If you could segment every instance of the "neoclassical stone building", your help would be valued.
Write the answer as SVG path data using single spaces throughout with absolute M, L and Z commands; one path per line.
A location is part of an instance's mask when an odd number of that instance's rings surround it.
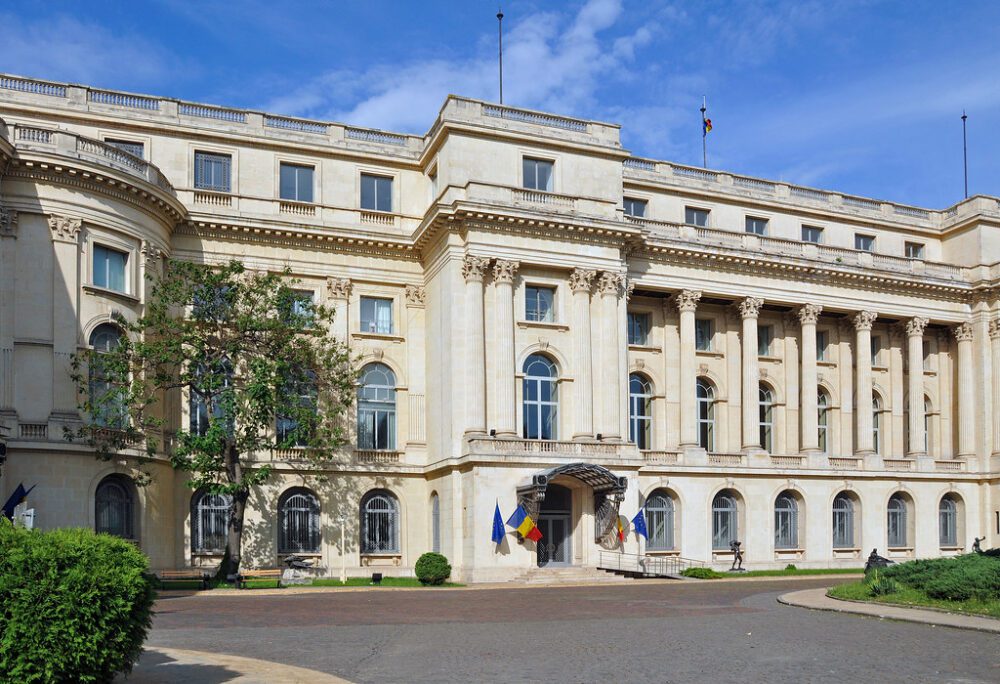
M 873 547 L 895 559 L 961 553 L 977 535 L 1000 545 L 1000 207 L 994 197 L 976 196 L 939 211 L 635 157 L 621 147 L 618 126 L 449 97 L 424 137 L 5 75 L 0 78 L 0 414 L 9 450 L 0 485 L 4 498 L 21 482 L 39 485 L 30 498 L 40 527 L 85 525 L 133 538 L 158 569 L 217 563 L 226 498 L 191 491 L 165 461 L 155 464 L 152 485 L 135 488 L 125 463 L 105 463 L 61 436 L 78 419 L 67 361 L 76 350 L 116 344 L 112 312 L 135 318 L 143 308 L 147 277 L 169 257 L 211 264 L 239 257 L 252 269 L 292 268 L 306 296 L 336 305 L 335 333 L 348 340 L 360 363 L 355 444 L 312 469 L 293 448 L 255 455 L 278 474 L 253 496 L 247 544 L 252 564 L 271 567 L 288 551 L 314 554 L 323 573 L 409 572 L 420 553 L 439 548 L 466 581 L 514 578 L 564 565 L 593 568 L 607 562 L 607 549 L 728 565 L 730 540 L 740 540 L 752 567 L 857 565 Z M 511 532 L 499 547 L 489 541 L 494 506 L 509 516 L 519 500 L 539 519 L 543 542 L 521 541 Z M 168 404 L 172 428 L 198 429 L 204 410 L 196 397 L 176 395 Z M 650 539 L 629 534 L 620 549 L 614 539 L 614 515 L 630 518 L 645 506 Z

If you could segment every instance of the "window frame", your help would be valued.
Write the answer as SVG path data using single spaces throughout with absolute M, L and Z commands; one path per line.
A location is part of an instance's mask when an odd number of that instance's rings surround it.
M 372 335 L 394 335 L 396 330 L 395 311 L 395 298 L 376 295 L 360 295 L 358 302 L 358 318 L 359 332 Z M 388 310 L 388 330 L 383 329 L 380 313 Z M 371 320 L 365 321 L 365 307 L 369 302 L 373 308 Z M 365 323 L 369 323 L 366 329 Z
M 396 194 L 396 176 L 373 170 L 360 170 L 358 184 L 358 207 L 362 211 L 390 214 L 394 213 L 397 205 Z M 368 178 L 375 180 L 374 191 L 374 207 L 365 207 L 365 182 Z M 379 192 L 379 181 L 388 181 L 389 185 L 388 194 L 388 208 L 380 207 L 380 199 L 384 194 Z
M 649 202 L 645 199 L 627 196 L 623 196 L 623 207 L 624 215 L 634 218 L 641 219 L 648 218 L 647 214 Z M 641 209 L 638 214 L 634 211 L 637 207 Z
M 373 555 L 386 554 L 397 555 L 401 553 L 401 507 L 398 497 L 392 492 L 386 489 L 373 489 L 366 493 L 360 504 L 360 554 L 365 555 Z M 387 505 L 380 508 L 373 508 L 371 503 L 385 501 Z
M 191 504 L 191 551 L 193 555 L 221 555 L 225 552 L 228 530 L 228 516 L 233 504 L 231 495 L 212 493 L 204 489 L 199 489 L 192 495 Z M 205 519 L 212 520 L 212 528 L 211 534 L 221 540 L 221 546 L 212 547 L 205 544 Z M 210 497 L 214 497 L 211 506 L 202 507 L 202 502 Z
M 650 312 L 629 310 L 627 313 L 627 341 L 628 345 L 637 346 L 648 346 L 650 334 L 652 329 L 652 315 Z M 644 324 L 640 325 L 640 321 L 644 321 Z M 637 333 L 642 335 L 636 336 Z
M 876 236 L 871 234 L 854 232 L 854 250 L 870 253 L 874 253 L 876 245 Z M 863 246 L 866 240 L 870 241 L 868 249 Z
M 102 479 L 95 490 L 94 499 L 94 533 L 104 533 L 131 541 L 138 541 L 136 514 L 138 510 L 138 501 L 132 484 L 124 476 L 117 474 L 111 474 Z M 121 499 L 112 502 L 107 496 L 108 490 L 113 490 L 122 495 Z M 108 523 L 108 517 L 115 519 L 120 528 L 114 522 Z M 116 506 L 120 506 L 120 510 L 112 510 Z M 102 494 L 104 499 L 102 503 Z
M 122 138 L 104 136 L 103 141 L 104 143 L 145 161 L 146 142 L 142 141 L 130 140 Z M 138 148 L 139 154 L 134 151 Z
M 824 227 L 802 223 L 800 236 L 803 243 L 814 244 L 818 245 L 823 244 L 823 237 L 825 232 Z M 808 239 L 809 231 L 815 231 L 817 240 Z
M 525 190 L 539 192 L 554 192 L 555 182 L 556 160 L 551 158 L 541 157 L 528 154 L 524 154 L 521 158 L 521 188 Z M 543 164 L 548 165 L 549 173 L 547 187 L 537 187 L 538 181 L 538 164 Z M 533 185 L 528 184 L 527 163 L 533 163 L 532 176 Z
M 235 176 L 236 164 L 235 154 L 230 151 L 223 151 L 199 146 L 193 149 L 192 174 L 192 187 L 197 191 L 217 192 L 229 194 L 235 194 L 233 180 Z M 206 183 L 199 173 L 199 157 L 207 161 L 222 164 L 222 168 L 228 171 L 224 183 Z M 215 174 L 213 171 L 213 182 Z
M 558 288 L 552 285 L 535 283 L 526 283 L 524 287 L 524 320 L 528 322 L 541 323 L 557 323 L 557 306 Z M 543 291 L 551 293 L 551 299 L 549 308 L 540 314 L 538 306 L 542 302 L 537 295 Z M 529 308 L 533 299 L 536 307 L 534 312 Z M 534 290 L 535 296 L 531 296 Z
M 278 194 L 279 200 L 291 202 L 307 203 L 311 204 L 315 202 L 316 188 L 316 166 L 301 162 L 286 160 L 278 160 Z M 294 197 L 289 197 L 285 196 L 284 173 L 286 169 L 294 170 Z M 300 185 L 304 185 L 299 182 L 299 171 L 309 171 L 308 194 L 308 198 L 305 199 L 300 196 Z
M 714 351 L 715 323 L 715 318 L 695 318 L 695 351 L 711 352 Z M 708 333 L 704 345 L 700 344 L 699 339 L 699 329 L 702 325 L 706 325 L 708 329 Z
M 132 249 L 107 244 L 104 240 L 97 238 L 91 242 L 91 285 L 96 288 L 125 295 L 131 295 L 132 285 L 131 271 L 132 265 Z M 98 268 L 98 261 L 99 250 L 108 253 L 122 256 L 121 271 L 122 288 L 113 287 L 111 283 L 110 270 L 110 260 L 105 260 L 102 270 Z M 103 283 L 98 282 L 98 275 L 99 271 L 103 271 Z
M 711 521 L 712 551 L 729 551 L 731 542 L 739 540 L 740 528 L 740 502 L 734 491 L 729 489 L 724 489 L 714 495 L 711 505 Z M 722 539 L 724 530 L 728 531 L 728 540 Z
M 773 389 L 764 383 L 759 383 L 758 397 L 759 403 L 759 433 L 760 447 L 770 454 L 774 453 L 775 441 L 775 393 Z
M 373 362 L 365 365 L 359 373 L 357 395 L 357 429 L 356 442 L 358 450 L 381 451 L 393 451 L 397 450 L 398 380 L 394 371 L 387 364 L 380 362 Z M 370 373 L 380 372 L 386 383 L 380 384 L 366 381 Z M 371 417 L 371 443 L 362 443 L 363 435 L 368 434 L 364 421 Z
M 797 498 L 787 489 L 776 497 L 774 505 L 774 546 L 776 550 L 794 550 L 799 549 L 799 503 Z
M 887 504 L 887 545 L 888 549 L 910 548 L 909 529 L 909 505 L 905 497 L 896 491 L 890 498 Z
M 757 216 L 745 215 L 745 233 L 760 236 L 767 236 L 769 232 L 770 219 L 758 216 Z M 756 224 L 758 223 L 763 223 L 761 228 L 758 232 L 756 225 L 752 228 L 752 224 Z
M 292 487 L 285 491 L 279 499 L 277 510 L 278 526 L 278 555 L 297 554 L 317 555 L 321 553 L 322 545 L 321 504 L 318 496 L 310 489 L 303 487 Z M 289 508 L 291 500 L 301 497 L 305 502 L 295 502 L 297 507 Z M 295 514 L 291 519 L 289 513 Z M 289 524 L 290 518 L 294 525 Z
M 648 534 L 646 544 L 646 551 L 675 551 L 677 548 L 675 531 L 676 525 L 677 505 L 672 495 L 666 490 L 661 488 L 653 491 L 646 499 L 643 506 L 644 516 L 646 520 Z
M 522 366 L 522 438 L 531 440 L 554 441 L 559 439 L 559 383 L 560 377 L 559 368 L 553 360 L 544 354 L 533 353 L 526 358 Z M 550 372 L 548 375 L 531 375 L 529 369 L 540 361 L 545 361 Z M 534 414 L 537 432 L 530 430 L 529 416 Z M 548 384 L 548 400 L 544 399 L 543 384 Z M 546 419 L 545 407 L 548 407 L 548 419 Z M 529 391 L 533 385 L 534 391 Z
M 835 496 L 832 507 L 832 550 L 845 550 L 858 548 L 855 538 L 855 501 L 843 491 Z M 838 507 L 839 502 L 845 503 L 847 505 Z
M 652 383 L 649 378 L 640 373 L 629 373 L 629 441 L 641 450 L 648 450 L 652 448 L 652 431 L 653 419 L 652 402 L 654 395 Z M 641 387 L 637 388 L 635 383 L 641 383 Z
M 684 206 L 684 224 L 691 226 L 705 228 L 710 228 L 711 218 L 711 210 L 700 207 L 688 206 Z M 689 212 L 692 217 L 697 218 L 700 214 L 704 214 L 704 223 L 701 224 L 693 220 L 689 220 Z
M 775 337 L 775 326 L 772 324 L 758 325 L 757 336 L 758 357 L 762 357 L 769 358 L 773 357 Z M 767 341 L 764 345 L 762 342 L 766 335 Z
M 938 516 L 939 548 L 953 548 L 959 546 L 959 517 L 960 505 L 954 498 L 946 494 L 940 498 L 938 509 Z M 946 511 L 946 503 L 951 507 Z
M 830 356 L 828 352 L 830 345 L 830 338 L 829 331 L 824 329 L 818 329 L 816 332 L 816 343 L 817 361 L 822 362 L 830 362 Z
M 905 258 L 917 260 L 925 260 L 925 252 L 926 244 L 918 242 L 906 241 L 904 243 L 904 254 Z M 916 255 L 911 255 L 911 248 L 916 247 Z
M 714 452 L 716 438 L 715 393 L 714 385 L 707 379 L 699 376 L 696 380 L 696 397 L 698 436 L 699 447 L 704 449 L 708 452 Z

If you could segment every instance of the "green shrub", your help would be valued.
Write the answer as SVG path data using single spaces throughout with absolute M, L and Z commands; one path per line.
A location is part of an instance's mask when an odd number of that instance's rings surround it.
M 685 577 L 700 579 L 718 579 L 724 577 L 725 575 L 710 568 L 702 567 L 691 567 L 684 570 L 679 574 Z
M 98 535 L 84 529 L 36 531 L 13 527 L 6 519 L 0 520 L 0 680 L 22 682 L 110 682 L 118 672 L 129 672 L 139 655 L 151 624 L 151 608 L 156 594 L 145 556 L 129 542 L 107 535 Z
M 871 596 L 884 596 L 896 593 L 898 590 L 898 586 L 895 580 L 882 574 L 876 572 L 867 583 L 868 589 Z
M 418 560 L 415 566 L 415 573 L 419 581 L 425 585 L 441 585 L 450 577 L 451 567 L 445 556 L 437 553 L 429 552 L 423 554 Z
M 987 600 L 1000 600 L 1000 559 L 983 554 L 967 554 L 960 556 L 927 560 L 919 560 L 892 566 L 882 571 L 884 575 L 910 587 L 921 591 L 931 598 L 959 601 L 972 599 Z
M 797 567 L 793 564 L 789 563 L 791 564 L 786 565 L 785 570 L 788 571 L 796 571 Z

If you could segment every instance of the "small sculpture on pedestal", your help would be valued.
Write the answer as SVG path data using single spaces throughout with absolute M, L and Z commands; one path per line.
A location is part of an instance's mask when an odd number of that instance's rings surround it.
M 866 562 L 864 570 L 866 575 L 870 569 L 879 568 L 885 568 L 894 563 L 893 561 L 881 556 L 877 553 L 877 549 L 873 549 Z
M 730 548 L 734 555 L 732 567 L 730 568 L 730 572 L 740 572 L 745 570 L 742 567 L 743 557 L 743 553 L 741 549 L 741 542 L 736 540 L 731 541 Z

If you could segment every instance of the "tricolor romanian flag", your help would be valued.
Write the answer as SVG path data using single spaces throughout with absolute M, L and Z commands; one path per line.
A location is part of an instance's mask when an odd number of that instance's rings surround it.
M 712 120 L 709 118 L 703 118 L 703 136 L 707 135 L 707 133 L 711 131 L 713 127 L 712 124 Z
M 532 519 L 522 505 L 518 505 L 517 509 L 507 521 L 507 525 L 514 528 L 523 537 L 535 542 L 537 542 L 542 539 L 542 534 Z
M 620 542 L 624 542 L 625 532 L 624 528 L 621 521 L 621 516 L 616 517 L 617 529 L 617 535 Z

